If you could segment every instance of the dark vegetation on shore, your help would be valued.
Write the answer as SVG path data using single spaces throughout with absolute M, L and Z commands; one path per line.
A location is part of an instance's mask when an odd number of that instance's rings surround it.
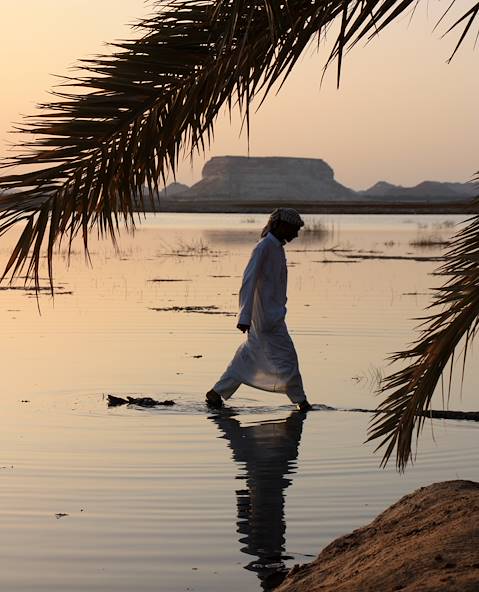
M 237 202 L 233 203 L 229 201 L 198 201 L 187 203 L 173 202 L 161 202 L 159 211 L 152 209 L 148 211 L 198 213 L 268 213 L 276 207 L 294 207 L 303 214 L 462 214 L 466 215 L 479 213 L 479 203 L 469 200 L 457 201 L 451 202 L 419 202 L 415 203 L 407 202 L 356 202 L 352 201 L 344 202 L 334 202 L 328 201 L 322 202 L 300 201 L 289 202 L 271 201 L 259 201 Z

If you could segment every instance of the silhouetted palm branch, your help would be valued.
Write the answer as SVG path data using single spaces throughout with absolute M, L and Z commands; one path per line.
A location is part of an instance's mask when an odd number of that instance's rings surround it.
M 63 81 L 68 90 L 54 93 L 56 100 L 40 106 L 42 111 L 19 130 L 34 135 L 34 140 L 23 142 L 23 152 L 3 162 L 3 168 L 15 167 L 18 172 L 0 177 L 0 190 L 7 190 L 0 200 L 0 236 L 21 221 L 25 226 L 2 275 L 17 276 L 24 271 L 38 284 L 42 249 L 46 249 L 50 282 L 54 248 L 64 237 L 70 243 L 80 233 L 87 252 L 89 231 L 94 229 L 115 239 L 120 223 L 133 226 L 135 209 L 145 208 L 143 186 L 148 184 L 151 202 L 169 171 L 174 174 L 180 155 L 204 150 L 212 138 L 215 120 L 222 107 L 238 104 L 248 129 L 250 104 L 260 92 L 267 96 L 275 84 L 286 78 L 306 47 L 315 39 L 319 41 L 336 20 L 339 26 L 326 66 L 337 60 L 339 79 L 344 51 L 360 40 L 370 38 L 417 4 L 417 0 L 172 0 L 154 2 L 155 15 L 138 23 L 143 37 L 111 45 L 114 53 L 81 62 L 81 75 Z M 385 387 L 396 389 L 381 406 L 371 433 L 371 438 L 383 438 L 386 445 L 385 463 L 397 444 L 399 465 L 402 469 L 410 457 L 411 435 L 415 425 L 419 431 L 424 419 L 416 413 L 426 411 L 436 383 L 462 334 L 470 338 L 476 327 L 479 288 L 473 262 L 479 231 L 476 221 L 457 239 L 444 270 L 454 278 L 441 291 L 439 301 L 447 309 L 433 318 L 422 338 L 413 349 L 396 357 L 416 361 L 387 380 Z M 470 31 L 479 13 L 479 2 L 471 0 L 470 8 L 448 28 L 463 27 L 455 52 Z
M 379 447 L 386 447 L 382 462 L 384 466 L 396 448 L 396 466 L 403 471 L 412 457 L 412 440 L 415 432 L 417 440 L 428 414 L 431 400 L 439 380 L 449 362 L 452 370 L 456 348 L 463 340 L 463 371 L 469 343 L 477 331 L 479 319 L 479 217 L 475 216 L 456 237 L 453 246 L 446 255 L 444 264 L 438 272 L 450 278 L 436 293 L 431 307 L 435 311 L 424 320 L 422 332 L 419 339 L 409 350 L 396 354 L 393 359 L 409 362 L 405 368 L 386 377 L 383 382 L 382 393 L 391 391 L 378 407 L 370 426 L 370 440 L 380 439 Z M 448 386 L 448 398 L 451 390 L 451 374 Z

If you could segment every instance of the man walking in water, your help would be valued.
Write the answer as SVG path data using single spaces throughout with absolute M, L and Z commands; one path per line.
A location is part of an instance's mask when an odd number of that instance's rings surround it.
M 274 210 L 261 234 L 262 238 L 255 247 L 245 270 L 239 296 L 239 311 L 237 328 L 247 335 L 247 340 L 238 348 L 233 359 L 220 379 L 206 395 L 206 402 L 209 407 L 221 409 L 224 400 L 229 399 L 242 383 L 262 390 L 285 393 L 300 410 L 307 411 L 311 408 L 304 391 L 296 352 L 285 322 L 287 293 L 287 267 L 283 245 L 295 239 L 304 223 L 297 211 L 291 208 L 279 208 Z

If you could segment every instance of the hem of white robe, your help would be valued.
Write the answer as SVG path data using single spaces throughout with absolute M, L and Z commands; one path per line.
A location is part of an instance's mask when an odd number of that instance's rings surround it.
M 301 379 L 295 384 L 287 385 L 285 390 L 279 390 L 274 388 L 268 389 L 256 386 L 253 384 L 239 380 L 234 376 L 226 371 L 219 380 L 213 387 L 213 390 L 221 396 L 225 400 L 230 398 L 243 383 L 254 388 L 265 391 L 286 394 L 293 404 L 297 404 L 306 400 L 307 398 L 303 388 Z

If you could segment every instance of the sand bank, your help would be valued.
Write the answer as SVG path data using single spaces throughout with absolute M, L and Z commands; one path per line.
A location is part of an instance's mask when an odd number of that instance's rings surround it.
M 336 540 L 326 547 L 313 562 L 292 570 L 277 592 L 390 592 L 398 590 L 406 592 L 433 592 L 446 591 L 477 592 L 479 588 L 479 483 L 458 480 L 432 484 L 404 497 L 381 514 L 370 524 Z

